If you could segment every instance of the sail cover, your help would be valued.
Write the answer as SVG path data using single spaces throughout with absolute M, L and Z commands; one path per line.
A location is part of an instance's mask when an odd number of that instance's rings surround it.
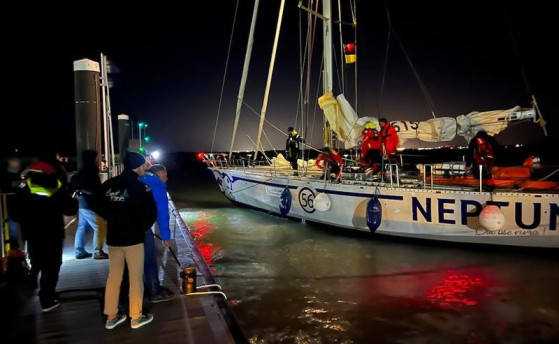
M 417 139 L 428 142 L 445 142 L 452 141 L 457 135 L 464 137 L 467 142 L 478 132 L 483 130 L 493 136 L 507 128 L 512 121 L 534 119 L 536 114 L 534 109 L 521 108 L 517 106 L 511 109 L 480 112 L 472 112 L 466 115 L 461 115 L 455 118 L 451 117 L 442 117 L 421 121 L 390 121 L 398 133 L 401 145 L 407 139 Z M 335 97 L 331 91 L 318 98 L 319 105 L 334 132 L 338 135 L 338 139 L 344 143 L 345 148 L 350 148 L 359 145 L 362 140 L 362 130 L 365 123 L 370 121 L 378 124 L 378 119 L 374 117 L 359 117 L 342 94 Z
M 376 123 L 378 126 L 378 119 L 374 117 L 358 117 L 354 110 L 346 99 L 342 93 L 335 98 L 332 92 L 328 92 L 318 99 L 319 106 L 322 110 L 332 129 L 337 135 L 339 140 L 344 143 L 345 149 L 357 146 L 362 139 L 362 130 L 365 123 L 370 121 Z
M 517 106 L 511 109 L 480 112 L 472 112 L 466 115 L 461 115 L 456 118 L 457 126 L 457 134 L 464 137 L 469 142 L 471 138 L 475 136 L 477 132 L 484 130 L 490 135 L 495 135 L 507 128 L 512 121 L 517 121 L 531 119 L 535 119 L 536 113 L 534 109 L 521 108 Z

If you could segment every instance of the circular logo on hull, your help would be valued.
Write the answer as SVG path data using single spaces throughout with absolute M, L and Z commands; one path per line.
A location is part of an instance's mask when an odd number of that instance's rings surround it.
M 300 205 L 303 210 L 308 213 L 312 213 L 315 212 L 314 201 L 316 196 L 313 190 L 309 188 L 305 187 L 299 190 L 298 199 Z

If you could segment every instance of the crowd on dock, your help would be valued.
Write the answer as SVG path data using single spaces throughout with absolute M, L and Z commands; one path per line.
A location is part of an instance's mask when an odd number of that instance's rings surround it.
M 167 170 L 163 165 L 150 163 L 143 154 L 128 151 L 123 159 L 123 172 L 101 183 L 102 159 L 95 150 L 83 150 L 80 167 L 76 172 L 68 172 L 68 159 L 60 155 L 35 160 L 24 167 L 19 159 L 10 159 L 6 168 L 2 172 L 2 220 L 7 225 L 4 232 L 3 261 L 0 277 L 3 284 L 23 281 L 29 289 L 36 291 L 43 313 L 50 312 L 59 306 L 56 291 L 62 261 L 65 232 L 64 216 L 76 216 L 78 221 L 74 241 L 74 251 L 75 259 L 109 260 L 109 270 L 104 297 L 105 329 L 113 329 L 130 317 L 130 326 L 135 330 L 153 321 L 153 315 L 143 311 L 144 297 L 149 297 L 152 303 L 164 302 L 174 298 L 175 294 L 160 284 L 154 237 L 159 232 L 163 246 L 169 247 L 171 238 L 169 227 L 168 201 L 166 188 Z M 90 252 L 85 248 L 91 231 L 93 244 Z M 129 300 L 125 300 L 121 295 L 129 295 Z

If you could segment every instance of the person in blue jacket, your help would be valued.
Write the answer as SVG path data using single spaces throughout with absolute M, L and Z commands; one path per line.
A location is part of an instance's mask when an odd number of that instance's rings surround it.
M 176 296 L 169 289 L 161 286 L 159 279 L 158 267 L 154 239 L 155 225 L 159 228 L 160 234 L 163 240 L 162 244 L 166 247 L 169 247 L 171 243 L 171 238 L 169 225 L 170 219 L 168 208 L 167 186 L 166 183 L 168 179 L 166 168 L 160 164 L 156 164 L 151 166 L 146 174 L 140 177 L 140 181 L 147 185 L 151 188 L 157 209 L 157 219 L 155 224 L 152 229 L 146 232 L 144 250 L 144 281 L 152 303 L 157 303 L 167 301 L 172 299 Z

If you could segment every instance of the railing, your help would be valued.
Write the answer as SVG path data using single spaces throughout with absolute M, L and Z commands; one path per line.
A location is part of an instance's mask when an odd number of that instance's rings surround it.
M 430 173 L 431 191 L 433 188 L 433 165 L 429 164 L 424 164 L 423 167 L 423 187 L 425 190 L 426 186 L 427 170 L 428 168 Z

